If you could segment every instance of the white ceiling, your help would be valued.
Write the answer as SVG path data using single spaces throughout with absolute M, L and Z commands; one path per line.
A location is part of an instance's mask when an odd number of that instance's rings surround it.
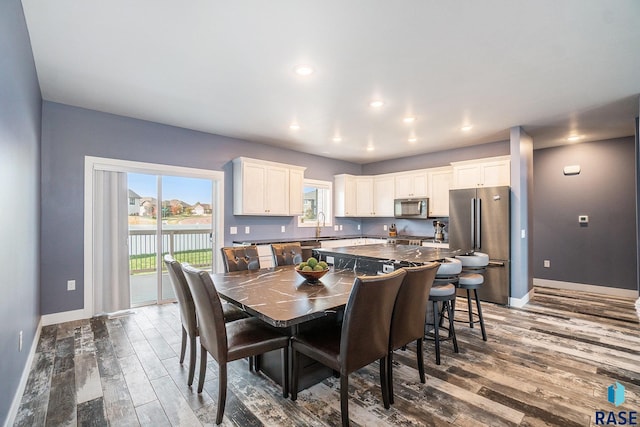
M 633 135 L 640 91 L 640 2 L 636 0 L 437 1 L 417 0 L 392 1 L 386 0 L 133 0 L 22 0 L 42 93 L 46 100 L 284 147 L 328 157 L 363 163 L 507 139 L 510 127 L 520 125 L 534 137 L 535 148 L 564 144 L 569 133 L 577 133 L 586 141 Z M 312 64 L 316 72 L 305 79 L 292 72 L 296 64 Z M 369 100 L 381 98 L 386 104 L 377 111 L 368 106 Z M 402 122 L 405 114 L 417 117 L 411 126 Z M 288 127 L 295 120 L 301 127 L 295 132 Z M 464 124 L 474 125 L 470 132 L 460 131 Z M 418 138 L 413 144 L 407 141 L 412 134 Z M 338 132 L 342 142 L 331 141 Z

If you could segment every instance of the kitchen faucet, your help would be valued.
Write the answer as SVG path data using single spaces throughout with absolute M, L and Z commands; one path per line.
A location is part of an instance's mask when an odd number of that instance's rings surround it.
M 322 211 L 319 211 L 317 214 L 317 220 L 316 235 L 316 239 L 320 237 L 321 231 L 320 218 L 322 215 L 322 226 L 325 226 L 325 220 L 326 222 L 325 215 Z

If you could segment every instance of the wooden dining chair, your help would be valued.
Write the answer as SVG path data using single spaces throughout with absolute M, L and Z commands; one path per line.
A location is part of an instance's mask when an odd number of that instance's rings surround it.
M 195 308 L 192 296 L 181 267 L 180 263 L 174 259 L 170 254 L 164 255 L 164 262 L 168 271 L 170 279 L 175 295 L 177 299 L 181 317 L 182 329 L 182 339 L 180 359 L 181 365 L 184 361 L 187 339 L 189 340 L 190 354 L 189 370 L 187 383 L 190 387 L 193 382 L 197 349 L 196 348 L 196 338 L 199 334 Z M 244 311 L 226 302 L 223 306 L 223 313 L 225 322 L 235 321 L 249 316 Z
M 303 261 L 302 250 L 300 242 L 296 242 L 292 243 L 272 244 L 271 243 L 271 247 L 274 259 L 275 266 L 292 265 L 297 265 Z
M 387 361 L 389 345 L 389 333 L 392 314 L 396 297 L 406 273 L 402 268 L 391 273 L 377 276 L 361 276 L 356 278 L 345 309 L 342 326 L 338 328 L 297 334 L 292 337 L 292 383 L 291 398 L 296 401 L 298 389 L 299 352 L 327 366 L 340 374 L 340 390 L 342 425 L 349 426 L 348 401 L 348 376 L 353 372 L 379 359 L 381 389 L 385 408 L 389 408 L 387 377 Z
M 221 250 L 225 272 L 229 272 L 247 270 L 255 270 L 260 269 L 259 255 L 258 254 L 257 246 L 252 245 L 250 246 L 224 247 Z
M 436 273 L 440 264 L 435 262 L 415 267 L 404 267 L 407 273 L 398 292 L 395 302 L 391 323 L 389 345 L 388 370 L 389 402 L 394 404 L 393 385 L 393 358 L 394 350 L 401 348 L 416 340 L 416 348 L 417 364 L 421 383 L 425 383 L 423 347 L 424 331 L 426 320 L 426 312 L 429 301 L 429 297 Z
M 223 417 L 226 399 L 227 379 L 227 363 L 236 360 L 261 354 L 282 348 L 282 362 L 283 396 L 287 397 L 289 393 L 288 355 L 289 337 L 257 318 L 252 317 L 230 322 L 224 321 L 221 301 L 209 273 L 189 266 L 182 266 L 183 271 L 193 298 L 199 322 L 200 341 L 201 349 L 198 393 L 202 392 L 205 379 L 207 352 L 217 361 L 219 367 L 218 378 L 218 404 L 216 418 L 216 424 L 221 424 Z

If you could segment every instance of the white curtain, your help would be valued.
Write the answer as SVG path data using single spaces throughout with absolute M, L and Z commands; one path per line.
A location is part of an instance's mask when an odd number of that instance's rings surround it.
M 93 227 L 93 258 L 94 306 L 94 314 L 110 313 L 130 308 L 129 265 L 128 244 L 128 226 L 127 222 L 128 210 L 128 194 L 126 173 L 100 170 L 95 170 L 94 174 Z

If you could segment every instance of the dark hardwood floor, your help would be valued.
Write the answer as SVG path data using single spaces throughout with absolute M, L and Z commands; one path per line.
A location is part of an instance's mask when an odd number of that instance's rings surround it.
M 533 300 L 523 310 L 483 304 L 489 340 L 483 343 L 477 330 L 457 323 L 460 354 L 453 354 L 450 343 L 443 343 L 442 365 L 435 365 L 432 343 L 427 343 L 425 350 L 427 373 L 426 385 L 419 382 L 415 359 L 415 345 L 395 353 L 395 403 L 390 410 L 383 409 L 378 382 L 378 365 L 373 364 L 350 376 L 350 414 L 352 425 L 367 426 L 401 425 L 512 426 L 593 426 L 596 410 L 638 410 L 640 402 L 640 330 L 633 300 L 578 292 L 536 288 Z M 135 314 L 112 319 L 100 318 L 49 326 L 43 329 L 15 426 L 115 425 L 192 426 L 214 424 L 217 392 L 216 363 L 210 360 L 204 392 L 200 395 L 186 385 L 188 366 L 179 364 L 180 322 L 176 304 L 135 308 Z M 332 426 L 340 424 L 339 379 L 331 378 L 300 393 L 297 402 L 282 398 L 280 388 L 262 375 L 250 372 L 245 360 L 230 364 L 227 403 L 223 425 L 256 426 Z M 617 380 L 626 387 L 626 402 L 617 408 L 607 401 L 607 388 Z

